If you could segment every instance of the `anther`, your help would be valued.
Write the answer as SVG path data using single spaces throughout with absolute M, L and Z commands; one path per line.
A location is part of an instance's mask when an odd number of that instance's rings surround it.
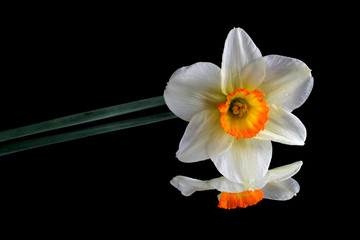
M 240 118 L 242 117 L 244 113 L 248 113 L 247 105 L 243 103 L 238 102 L 234 102 L 233 105 L 232 109 L 232 113 L 239 116 Z

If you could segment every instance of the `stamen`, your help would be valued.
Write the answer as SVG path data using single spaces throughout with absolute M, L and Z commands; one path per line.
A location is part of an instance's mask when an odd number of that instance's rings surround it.
M 246 104 L 245 103 L 241 103 L 237 101 L 236 102 L 232 101 L 235 102 L 230 105 L 234 106 L 232 108 L 232 112 L 234 115 L 238 115 L 240 119 L 243 115 L 244 114 L 248 113 L 248 109 Z

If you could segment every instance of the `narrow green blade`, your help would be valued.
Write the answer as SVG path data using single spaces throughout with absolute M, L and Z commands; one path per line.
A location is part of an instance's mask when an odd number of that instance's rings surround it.
M 113 123 L 105 124 L 97 126 L 74 130 L 63 133 L 48 136 L 40 137 L 35 138 L 27 140 L 23 140 L 11 143 L 7 143 L 0 145 L 0 156 L 18 152 L 39 147 L 68 141 L 87 137 L 96 135 L 120 130 L 144 125 L 162 121 L 172 119 L 177 117 L 171 112 L 166 112 L 168 113 L 163 113 L 136 118 Z
M 76 114 L 58 118 L 17 128 L 7 130 L 0 132 L 0 142 L 1 142 L 18 138 L 44 132 L 67 127 L 90 122 L 108 118 L 125 114 L 142 110 L 159 106 L 164 105 L 165 103 L 163 96 L 160 96 L 127 103 L 113 106 L 99 109 Z

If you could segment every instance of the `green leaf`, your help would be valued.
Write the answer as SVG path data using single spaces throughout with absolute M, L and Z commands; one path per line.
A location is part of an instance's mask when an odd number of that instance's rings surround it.
M 64 142 L 96 135 L 111 132 L 129 128 L 135 127 L 167 120 L 177 118 L 172 112 L 168 112 L 133 119 L 125 120 L 119 122 L 104 124 L 96 126 L 73 130 L 63 133 L 53 135 L 34 138 L 32 139 L 16 141 L 16 142 L 2 144 L 0 148 L 0 156 L 1 156 L 26 150 L 58 143 Z
M 165 103 L 163 96 L 160 96 L 127 103 L 104 108 L 71 115 L 50 120 L 17 128 L 7 130 L 0 132 L 0 142 L 1 142 L 18 138 L 35 134 L 53 130 L 81 124 L 99 120 L 117 116 L 146 109 L 164 105 Z

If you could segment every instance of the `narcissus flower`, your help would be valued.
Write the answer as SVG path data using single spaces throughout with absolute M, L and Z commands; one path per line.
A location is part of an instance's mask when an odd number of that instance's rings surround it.
M 265 176 L 268 169 L 272 154 L 271 140 L 285 144 L 294 145 L 303 145 L 306 138 L 306 129 L 300 120 L 290 112 L 302 105 L 308 97 L 313 87 L 313 80 L 310 69 L 302 61 L 292 58 L 276 55 L 262 56 L 259 50 L 245 31 L 239 28 L 231 30 L 226 40 L 222 60 L 221 69 L 212 63 L 202 62 L 196 63 L 190 66 L 181 68 L 174 72 L 169 81 L 164 93 L 164 97 L 167 105 L 174 114 L 189 123 L 183 137 L 180 142 L 177 158 L 184 162 L 194 162 L 211 159 L 221 174 L 231 181 L 239 183 L 250 183 Z
M 299 192 L 300 188 L 299 184 L 291 177 L 299 171 L 303 161 L 299 161 L 294 163 L 286 165 L 270 170 L 261 178 L 250 184 L 244 184 L 232 182 L 224 177 L 217 178 L 207 181 L 203 181 L 183 176 L 177 176 L 172 179 L 170 183 L 179 190 L 185 196 L 189 196 L 198 191 L 210 190 L 215 189 L 221 192 L 218 197 L 219 201 L 218 207 L 226 209 L 233 209 L 238 207 L 245 208 L 256 204 L 264 198 L 274 200 L 289 200 Z

